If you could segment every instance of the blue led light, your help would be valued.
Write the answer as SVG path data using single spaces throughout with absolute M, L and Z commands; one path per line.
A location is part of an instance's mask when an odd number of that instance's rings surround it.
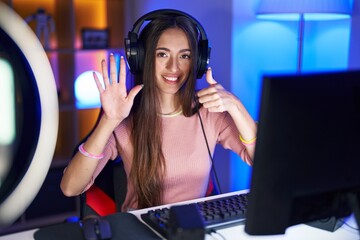
M 289 21 L 298 21 L 300 19 L 300 15 L 298 14 L 293 13 L 289 14 L 284 14 L 278 13 L 280 14 L 261 14 L 257 15 L 258 20 L 259 19 L 266 20 L 272 20 Z
M 346 14 L 342 14 L 322 13 L 307 13 L 305 14 L 304 15 L 304 19 L 307 21 L 316 21 L 333 20 L 337 20 L 346 19 L 350 18 L 350 15 Z M 300 14 L 296 13 L 280 13 L 276 14 L 258 14 L 257 17 L 258 19 L 267 20 L 289 21 L 296 21 L 300 20 Z
M 101 106 L 99 93 L 94 79 L 93 74 L 94 71 L 86 71 L 79 75 L 75 81 L 75 89 L 76 105 L 77 109 L 82 109 L 97 108 Z M 102 81 L 102 77 L 100 73 L 99 72 L 95 72 L 100 80 L 101 81 Z

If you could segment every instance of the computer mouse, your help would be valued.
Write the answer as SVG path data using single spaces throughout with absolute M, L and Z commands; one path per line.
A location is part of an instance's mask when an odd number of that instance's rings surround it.
M 91 216 L 82 221 L 82 229 L 84 236 L 86 240 L 98 240 L 109 239 L 112 237 L 110 223 L 106 220 L 100 217 L 96 216 Z

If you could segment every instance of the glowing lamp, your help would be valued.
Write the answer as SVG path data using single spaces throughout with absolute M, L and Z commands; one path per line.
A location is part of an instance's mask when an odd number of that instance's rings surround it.
M 86 71 L 81 74 L 76 78 L 75 83 L 75 90 L 76 106 L 78 109 L 82 109 L 97 108 L 101 106 L 100 99 L 99 91 L 98 90 L 94 79 L 93 74 L 94 71 Z M 103 83 L 101 74 L 99 72 L 95 72 L 99 79 L 100 79 L 101 83 Z
M 301 72 L 303 39 L 304 31 L 304 21 L 334 20 L 345 19 L 351 17 L 351 5 L 349 0 L 260 0 L 256 13 L 258 19 L 276 20 L 299 21 L 299 32 L 298 57 L 297 72 Z

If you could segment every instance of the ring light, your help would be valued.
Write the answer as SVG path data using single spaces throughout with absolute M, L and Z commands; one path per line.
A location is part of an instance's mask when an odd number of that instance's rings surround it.
M 34 148 L 24 161 L 27 168 L 22 172 L 18 178 L 12 181 L 13 186 L 9 188 L 9 191 L 0 194 L 0 228 L 13 223 L 26 209 L 34 199 L 44 181 L 49 169 L 54 154 L 58 130 L 58 103 L 56 87 L 53 73 L 50 64 L 41 44 L 36 36 L 33 32 L 26 24 L 24 20 L 16 14 L 6 5 L 0 2 L 0 29 L 12 39 L 22 53 L 22 57 L 13 56 L 13 58 L 23 58 L 27 64 L 28 68 L 20 69 L 20 71 L 27 71 L 28 75 L 33 75 L 34 85 L 39 94 L 29 99 L 23 99 L 24 101 L 29 100 L 33 101 L 37 104 L 40 111 L 31 114 L 39 116 L 40 122 L 36 122 L 39 126 L 37 133 L 39 135 L 34 137 L 38 142 L 29 142 L 34 145 Z M 32 109 L 26 109 L 26 113 L 31 113 Z M 15 151 L 22 151 L 22 149 L 15 149 Z M 24 125 L 28 119 L 24 119 Z M 15 73 L 19 69 L 14 69 Z M 28 137 L 25 133 L 23 137 Z M 0 190 L 4 186 L 0 185 Z

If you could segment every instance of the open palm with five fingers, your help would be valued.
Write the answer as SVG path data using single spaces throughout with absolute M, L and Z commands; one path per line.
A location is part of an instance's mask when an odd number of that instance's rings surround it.
M 104 116 L 109 120 L 116 121 L 120 122 L 128 116 L 133 105 L 134 100 L 135 96 L 139 93 L 143 86 L 144 85 L 138 85 L 133 88 L 128 92 L 126 88 L 126 66 L 124 58 L 121 55 L 120 62 L 120 71 L 118 76 L 117 71 L 115 58 L 112 53 L 110 56 L 110 77 L 109 75 L 106 61 L 102 60 L 101 64 L 103 80 L 104 80 L 104 88 L 101 84 L 99 79 L 95 73 L 93 74 L 98 89 L 100 94 L 100 99 L 102 107 L 104 112 Z

